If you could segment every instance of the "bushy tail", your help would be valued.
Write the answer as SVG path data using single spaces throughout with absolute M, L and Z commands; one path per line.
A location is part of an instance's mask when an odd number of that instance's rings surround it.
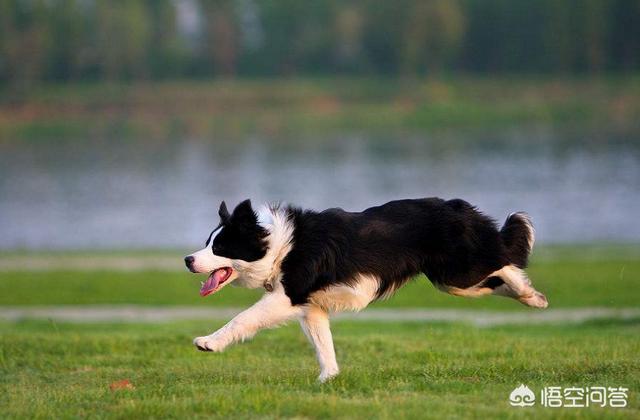
M 504 244 L 506 249 L 508 259 L 513 264 L 521 268 L 525 268 L 528 263 L 528 258 L 535 241 L 535 232 L 528 214 L 521 212 L 517 212 L 508 216 L 500 232 Z

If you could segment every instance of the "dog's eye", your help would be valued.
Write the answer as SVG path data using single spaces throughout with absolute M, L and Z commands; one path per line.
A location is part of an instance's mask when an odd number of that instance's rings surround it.
M 216 245 L 215 244 L 212 248 L 212 252 L 219 255 L 222 250 L 222 248 L 220 246 Z

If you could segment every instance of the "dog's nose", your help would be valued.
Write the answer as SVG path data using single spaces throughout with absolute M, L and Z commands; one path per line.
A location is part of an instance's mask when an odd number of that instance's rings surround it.
M 195 258 L 193 256 L 189 255 L 184 258 L 185 263 L 186 267 L 190 270 L 192 270 L 192 266 L 194 262 Z

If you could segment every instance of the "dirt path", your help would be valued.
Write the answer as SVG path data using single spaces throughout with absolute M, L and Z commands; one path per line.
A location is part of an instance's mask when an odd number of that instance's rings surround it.
M 488 326 L 516 324 L 578 323 L 598 319 L 629 319 L 640 318 L 640 308 L 592 308 L 533 310 L 522 312 L 479 311 L 438 309 L 429 310 L 421 309 L 367 309 L 359 313 L 344 313 L 334 316 L 335 320 L 372 321 L 464 322 L 480 326 Z M 15 321 L 26 319 L 45 319 L 68 322 L 106 322 L 153 323 L 184 320 L 209 319 L 228 320 L 243 309 L 241 308 L 160 307 L 138 306 L 96 306 L 0 307 L 0 320 Z

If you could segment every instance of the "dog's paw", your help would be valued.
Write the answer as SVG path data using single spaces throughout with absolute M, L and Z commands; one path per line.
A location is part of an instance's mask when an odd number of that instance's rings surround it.
M 193 341 L 194 345 L 201 351 L 220 352 L 225 348 L 220 344 L 218 340 L 211 336 L 204 336 L 202 337 L 196 337 Z
M 546 297 L 541 293 L 535 290 L 534 293 L 530 295 L 521 297 L 519 299 L 522 303 L 528 306 L 541 309 L 544 309 L 548 307 L 548 301 Z
M 335 377 L 339 374 L 339 371 L 336 367 L 336 369 L 329 369 L 321 372 L 320 377 L 319 375 L 318 380 L 320 383 L 324 383 L 330 380 Z

